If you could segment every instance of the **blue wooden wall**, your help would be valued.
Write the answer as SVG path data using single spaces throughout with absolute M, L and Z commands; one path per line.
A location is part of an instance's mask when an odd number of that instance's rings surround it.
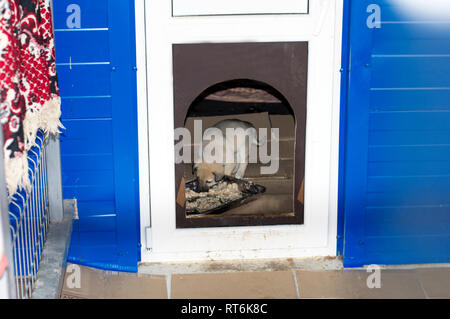
M 75 223 L 69 257 L 69 261 L 101 268 L 136 271 L 139 257 L 139 228 L 137 119 L 134 17 L 134 1 L 108 0 L 54 0 L 54 16 L 56 44 L 57 67 L 62 101 L 62 122 L 65 127 L 61 139 L 63 194 L 65 199 L 76 198 L 78 203 L 79 221 Z
M 349 65 L 346 69 L 349 82 L 345 95 L 349 98 L 343 105 L 346 126 L 343 146 L 345 150 L 342 209 L 344 217 L 343 229 L 344 243 L 343 253 L 345 266 L 359 266 L 369 264 L 396 264 L 450 262 L 450 34 L 449 25 L 440 24 L 418 12 L 410 14 L 404 8 L 392 5 L 393 1 L 383 0 L 359 0 L 349 2 Z M 374 11 L 367 9 L 372 4 L 379 5 L 382 23 L 380 28 L 369 28 L 366 21 Z

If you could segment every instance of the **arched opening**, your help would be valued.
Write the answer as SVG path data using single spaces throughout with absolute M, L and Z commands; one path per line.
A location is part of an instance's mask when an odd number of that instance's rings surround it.
M 247 182 L 251 181 L 266 188 L 266 192 L 252 197 L 253 201 L 238 201 L 239 205 L 219 214 L 202 216 L 186 214 L 190 182 L 196 176 L 192 174 L 192 166 L 176 160 L 175 171 L 176 228 L 304 224 L 304 199 L 307 90 L 308 42 L 280 42 L 250 43 L 213 43 L 173 44 L 173 83 L 175 142 L 175 156 L 179 145 L 179 129 L 195 138 L 195 120 L 200 120 L 200 144 L 205 129 L 213 126 L 223 119 L 237 119 L 247 122 L 256 129 L 262 128 L 279 130 L 277 161 L 273 156 L 266 163 L 249 163 L 242 179 Z M 273 173 L 261 172 L 262 168 L 267 167 L 271 163 L 278 163 L 279 167 Z M 269 134 L 266 151 L 271 155 L 272 136 Z M 190 145 L 189 151 L 193 151 L 194 146 Z M 193 157 L 186 161 L 192 163 Z
M 223 82 L 213 85 L 204 90 L 192 103 L 189 108 L 187 113 L 187 117 L 213 116 L 267 112 L 271 114 L 286 115 L 290 115 L 294 116 L 293 110 L 284 96 L 277 90 L 271 86 L 263 82 L 246 79 L 238 79 Z
M 254 217 L 271 217 L 294 216 L 294 209 L 295 169 L 296 123 L 294 111 L 285 97 L 274 87 L 263 82 L 247 79 L 234 79 L 209 86 L 196 97 L 187 110 L 184 123 L 185 127 L 190 133 L 192 140 L 190 147 L 191 161 L 184 164 L 184 179 L 186 183 L 186 218 Z M 199 164 L 195 164 L 195 154 L 198 153 L 199 139 L 194 136 L 201 130 L 202 136 L 208 128 L 215 127 L 217 123 L 225 123 L 226 127 L 234 128 L 242 123 L 250 123 L 257 133 L 256 159 L 250 156 L 245 160 L 247 164 L 243 176 L 239 176 L 237 167 L 230 175 L 225 167 L 225 175 L 242 180 L 264 188 L 264 193 L 254 194 L 245 200 L 235 200 L 233 205 L 226 206 L 228 198 L 223 200 L 222 194 L 216 195 L 219 199 L 213 203 L 209 202 L 211 195 L 202 195 L 208 198 L 208 206 L 202 206 L 207 199 L 201 198 L 197 200 L 197 193 L 204 193 L 209 191 L 196 189 L 196 193 L 191 193 L 193 183 L 197 186 L 209 177 L 218 174 L 209 175 L 209 170 L 216 170 L 216 167 L 206 169 L 207 173 L 202 175 L 198 170 Z M 203 140 L 202 147 L 206 148 L 211 142 Z M 215 205 L 223 208 L 218 211 L 211 208 Z M 213 184 L 218 185 L 220 178 L 215 178 Z M 249 143 L 239 145 L 250 149 Z M 265 130 L 267 136 L 260 135 Z M 239 148 L 238 144 L 234 145 Z

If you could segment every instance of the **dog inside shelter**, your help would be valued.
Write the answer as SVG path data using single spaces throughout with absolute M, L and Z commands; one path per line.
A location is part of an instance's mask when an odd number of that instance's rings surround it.
M 202 223 L 209 225 L 218 223 L 222 226 L 241 224 L 246 225 L 292 223 L 301 223 L 303 204 L 304 180 L 304 156 L 305 134 L 307 44 L 300 43 L 222 44 L 174 45 L 174 63 L 175 127 L 185 127 L 189 132 L 192 139 L 188 142 L 184 141 L 189 150 L 191 160 L 180 164 L 176 164 L 176 178 L 180 187 L 177 193 L 177 210 L 181 211 L 179 217 L 191 225 Z M 199 178 L 196 174 L 195 154 L 196 150 L 194 136 L 196 132 L 195 123 L 200 123 L 202 138 L 207 129 L 224 120 L 249 123 L 258 133 L 258 155 L 262 153 L 260 148 L 265 147 L 264 153 L 270 157 L 270 163 L 257 156 L 257 160 L 249 162 L 244 175 L 234 180 L 243 197 L 237 196 L 227 201 L 216 194 L 194 193 Z M 201 201 L 213 201 L 219 198 L 207 207 L 212 209 L 196 209 L 202 205 Z M 269 173 L 263 171 L 270 165 L 275 168 Z M 260 135 L 261 129 L 268 133 L 264 136 Z M 290 55 L 290 59 L 281 59 L 286 55 Z M 241 56 L 239 60 L 232 58 L 237 55 Z M 304 81 L 293 81 L 297 77 Z M 191 68 L 195 68 L 197 72 L 192 72 Z M 291 101 L 289 94 L 295 97 Z M 271 161 L 278 161 L 273 166 Z M 276 128 L 276 135 L 272 134 Z

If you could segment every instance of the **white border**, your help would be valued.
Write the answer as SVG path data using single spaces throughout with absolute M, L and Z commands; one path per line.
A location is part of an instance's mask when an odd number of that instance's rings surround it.
M 173 10 L 173 16 L 188 16 L 211 15 L 256 14 L 304 14 L 308 13 L 308 0 L 244 0 L 246 1 L 238 0 L 172 0 Z
M 139 184 L 140 214 L 140 226 L 141 246 L 141 251 L 145 253 L 146 243 L 145 227 L 151 226 L 150 203 L 149 157 L 148 142 L 148 118 L 147 95 L 147 86 L 146 47 L 145 16 L 145 0 L 135 0 L 136 44 L 137 87 L 138 119 L 138 134 L 139 156 Z
M 181 261 L 219 259 L 239 259 L 297 257 L 336 255 L 339 130 L 340 67 L 343 0 L 322 0 L 310 1 L 310 15 L 284 15 L 189 17 L 172 18 L 170 1 L 146 1 L 144 14 L 144 0 L 136 0 L 136 18 L 138 69 L 139 142 L 142 256 L 142 262 Z M 247 42 L 251 41 L 267 42 L 276 41 L 309 41 L 308 92 L 305 195 L 305 225 L 299 225 L 186 229 L 175 229 L 175 200 L 173 130 L 172 56 L 171 51 L 173 43 L 230 42 Z M 145 229 L 152 223 L 151 237 L 152 251 L 145 249 Z M 142 71 L 147 67 L 147 90 L 144 89 L 145 77 Z M 147 45 L 146 54 L 142 44 L 145 37 Z M 146 183 L 150 172 L 150 185 Z

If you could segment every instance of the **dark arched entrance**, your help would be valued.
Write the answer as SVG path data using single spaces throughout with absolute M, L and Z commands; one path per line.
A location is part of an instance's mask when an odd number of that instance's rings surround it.
M 268 192 L 257 201 L 219 216 L 204 218 L 186 218 L 183 198 L 185 181 L 192 177 L 191 168 L 188 164 L 176 164 L 175 174 L 177 189 L 177 227 L 203 227 L 284 224 L 303 224 L 303 209 L 306 107 L 307 43 L 291 43 L 197 44 L 174 45 L 174 128 L 185 127 L 192 131 L 193 119 L 202 119 L 203 131 L 223 119 L 239 119 L 250 122 L 257 128 L 278 128 L 280 135 L 279 154 L 280 170 L 275 174 L 264 176 L 258 173 L 258 165 L 249 165 L 245 178 L 266 186 Z

